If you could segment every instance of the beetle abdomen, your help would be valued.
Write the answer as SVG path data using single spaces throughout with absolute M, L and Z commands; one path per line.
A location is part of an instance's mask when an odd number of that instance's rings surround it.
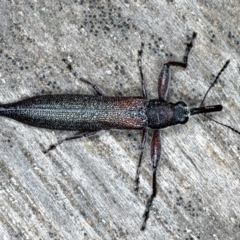
M 116 129 L 140 129 L 146 126 L 147 122 L 146 111 L 146 100 L 140 97 L 120 97 L 122 98 L 115 97 L 95 96 L 73 95 L 65 94 L 67 95 L 49 95 L 34 97 L 16 103 L 1 105 L 0 108 L 0 115 L 8 117 L 33 126 L 51 129 L 64 130 L 91 130 Z

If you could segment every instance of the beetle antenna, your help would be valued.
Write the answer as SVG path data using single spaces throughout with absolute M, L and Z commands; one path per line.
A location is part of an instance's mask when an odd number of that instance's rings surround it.
M 237 130 L 230 126 L 217 121 L 210 117 L 205 115 L 204 113 L 204 115 L 205 117 L 215 122 L 216 123 L 228 128 L 234 132 L 238 134 L 240 134 L 240 131 Z
M 200 105 L 201 106 L 202 106 L 204 102 L 207 95 L 211 89 L 216 83 L 222 73 L 226 68 L 230 62 L 230 60 L 226 61 L 226 62 L 222 68 L 217 75 L 213 82 L 210 86 L 205 95 Z
M 227 60 L 226 62 L 215 78 L 213 82 L 210 86 L 205 95 L 204 96 L 204 97 L 200 105 L 200 107 L 202 107 L 205 99 L 207 95 L 211 89 L 216 83 L 222 73 L 227 67 L 230 62 L 230 60 Z M 240 131 L 239 131 L 234 128 L 230 126 L 225 124 L 213 119 L 213 118 L 210 117 L 205 115 L 206 114 L 203 114 L 205 117 L 213 121 L 218 124 L 228 128 L 234 132 L 240 134 Z

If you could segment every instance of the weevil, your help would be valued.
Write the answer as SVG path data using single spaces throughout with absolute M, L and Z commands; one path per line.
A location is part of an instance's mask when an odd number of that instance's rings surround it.
M 147 200 L 145 211 L 143 215 L 143 222 L 141 226 L 141 230 L 145 229 L 146 223 L 149 217 L 149 212 L 157 191 L 156 171 L 161 157 L 161 140 L 160 129 L 179 124 L 185 124 L 191 115 L 200 114 L 204 114 L 223 110 L 221 105 L 203 106 L 203 101 L 200 107 L 189 108 L 184 102 L 180 101 L 176 103 L 168 102 L 166 100 L 168 93 L 170 78 L 170 67 L 174 66 L 186 68 L 188 64 L 188 56 L 193 46 L 193 42 L 196 37 L 195 31 L 190 40 L 186 45 L 185 53 L 182 61 L 170 61 L 164 64 L 159 74 L 157 90 L 158 94 L 158 99 L 148 99 L 142 69 L 142 54 L 143 44 L 138 53 L 138 66 L 140 73 L 142 96 L 134 97 L 112 97 L 106 96 L 103 90 L 86 79 L 80 78 L 78 79 L 89 85 L 93 88 L 97 95 L 72 95 L 68 94 L 58 95 L 47 95 L 37 96 L 13 103 L 0 105 L 0 115 L 11 118 L 26 124 L 37 127 L 60 130 L 85 131 L 85 132 L 61 140 L 57 143 L 50 146 L 45 153 L 53 149 L 64 141 L 79 138 L 91 136 L 102 130 L 117 129 L 133 129 L 142 130 L 142 137 L 140 147 L 141 150 L 138 162 L 135 181 L 136 183 L 135 190 L 138 190 L 139 184 L 139 177 L 144 148 L 148 133 L 148 129 L 153 129 L 153 134 L 151 144 L 152 189 L 151 194 Z M 227 66 L 229 62 L 228 60 L 215 79 L 215 82 Z M 68 69 L 72 69 L 70 64 Z

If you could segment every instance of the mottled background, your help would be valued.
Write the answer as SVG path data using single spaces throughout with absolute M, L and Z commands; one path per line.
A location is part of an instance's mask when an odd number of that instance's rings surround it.
M 139 148 L 141 133 L 137 131 L 103 131 L 90 139 L 83 139 L 66 142 L 47 154 L 43 153 L 50 145 L 67 136 L 71 136 L 73 132 L 45 130 L 27 126 L 5 118 L 0 118 L 0 238 L 5 239 L 164 239 L 205 239 L 240 239 L 240 158 L 239 135 L 201 116 L 195 116 L 187 124 L 162 130 L 163 147 L 161 164 L 158 169 L 158 194 L 154 201 L 147 228 L 144 232 L 140 232 L 141 216 L 144 210 L 147 196 L 151 191 L 150 142 L 151 133 L 146 145 L 139 192 L 133 191 L 136 166 L 139 155 Z M 143 70 L 150 99 L 157 96 L 157 79 L 161 65 L 168 60 L 181 60 L 185 49 L 185 43 L 194 30 L 198 35 L 191 53 L 187 70 L 172 68 L 172 80 L 168 100 L 173 101 L 183 100 L 192 106 L 198 106 L 215 76 L 227 60 L 231 59 L 230 64 L 204 102 L 209 105 L 222 103 L 224 111 L 213 115 L 215 119 L 240 129 L 239 105 L 240 101 L 240 26 L 240 2 L 236 0 L 228 1 L 196 1 L 118 0 L 114 1 L 76 0 L 50 1 L 14 1 L 0 0 L 0 103 L 7 103 L 42 94 L 72 93 L 93 94 L 92 89 L 77 80 L 69 71 L 63 59 L 67 59 L 78 73 L 103 88 L 109 96 L 137 96 L 141 94 L 141 88 L 137 60 L 137 51 L 140 47 L 141 42 L 145 43 L 143 58 Z

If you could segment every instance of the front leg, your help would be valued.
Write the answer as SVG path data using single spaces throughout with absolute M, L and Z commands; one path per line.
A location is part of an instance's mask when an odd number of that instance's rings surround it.
M 178 66 L 186 69 L 188 61 L 188 56 L 192 47 L 193 47 L 193 42 L 196 37 L 196 33 L 194 31 L 191 39 L 190 42 L 186 44 L 186 46 L 185 53 L 183 57 L 183 61 L 181 62 L 170 61 L 170 62 L 164 64 L 160 72 L 158 82 L 158 93 L 159 99 L 161 99 L 166 100 L 168 92 L 169 84 L 170 80 L 170 76 L 169 69 L 170 71 L 170 66 Z
M 141 230 L 144 230 L 146 226 L 146 223 L 149 217 L 149 212 L 153 201 L 156 195 L 157 191 L 157 183 L 156 179 L 157 167 L 161 157 L 161 140 L 160 131 L 158 130 L 154 130 L 151 146 L 151 157 L 152 175 L 152 192 L 150 196 L 147 200 L 147 202 L 144 214 L 143 215 L 144 220 L 143 221 L 141 228 Z

